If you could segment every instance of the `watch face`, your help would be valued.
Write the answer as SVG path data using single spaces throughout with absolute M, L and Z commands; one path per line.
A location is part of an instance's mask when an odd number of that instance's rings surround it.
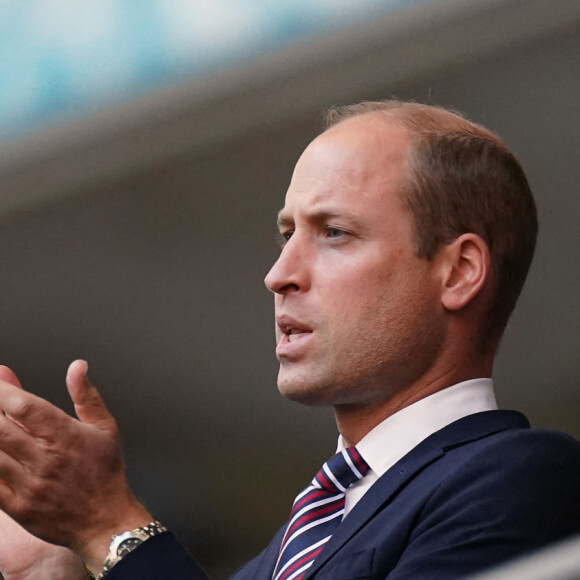
M 119 544 L 117 548 L 117 557 L 122 558 L 129 553 L 140 544 L 143 540 L 139 538 L 128 538 Z

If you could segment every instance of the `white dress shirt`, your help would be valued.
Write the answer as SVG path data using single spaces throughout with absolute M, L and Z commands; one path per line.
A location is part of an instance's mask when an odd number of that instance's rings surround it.
M 465 381 L 439 391 L 404 408 L 386 419 L 366 435 L 355 447 L 371 468 L 364 477 L 347 490 L 345 500 L 345 516 L 379 478 L 391 467 L 426 438 L 444 427 L 461 418 L 479 412 L 497 409 L 492 380 L 488 378 L 483 378 Z M 345 448 L 343 438 L 339 436 L 337 452 Z

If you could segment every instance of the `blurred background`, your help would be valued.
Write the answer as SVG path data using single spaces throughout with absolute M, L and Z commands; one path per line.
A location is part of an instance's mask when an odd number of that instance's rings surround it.
M 580 162 L 580 2 L 574 0 L 155 0 L 0 0 L 0 362 L 14 368 L 28 389 L 71 411 L 63 383 L 68 362 L 81 356 L 89 361 L 91 376 L 120 422 L 132 485 L 154 514 L 176 532 L 216 580 L 223 578 L 262 548 L 285 520 L 294 497 L 336 447 L 336 431 L 330 410 L 304 408 L 283 400 L 276 391 L 272 300 L 262 282 L 277 253 L 274 224 L 297 156 L 320 129 L 320 111 L 329 105 L 393 97 L 454 107 L 500 134 L 522 161 L 537 199 L 541 224 L 539 245 L 528 283 L 503 343 L 495 375 L 500 406 L 524 410 L 535 426 L 563 429 L 580 437 L 580 358 L 578 354 L 580 277 Z

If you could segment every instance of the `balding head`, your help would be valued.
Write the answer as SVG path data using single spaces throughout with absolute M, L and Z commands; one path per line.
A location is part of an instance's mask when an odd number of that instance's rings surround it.
M 409 175 L 401 190 L 402 201 L 413 217 L 417 255 L 430 261 L 443 246 L 465 233 L 475 233 L 484 240 L 490 250 L 495 290 L 482 330 L 483 345 L 495 344 L 499 340 L 523 286 L 533 256 L 537 234 L 537 214 L 532 194 L 523 171 L 514 156 L 498 137 L 483 127 L 470 122 L 459 115 L 441 108 L 419 104 L 396 101 L 366 102 L 329 110 L 326 115 L 326 129 L 350 119 L 368 116 L 378 124 L 401 126 L 408 131 L 411 142 L 411 151 L 407 166 Z

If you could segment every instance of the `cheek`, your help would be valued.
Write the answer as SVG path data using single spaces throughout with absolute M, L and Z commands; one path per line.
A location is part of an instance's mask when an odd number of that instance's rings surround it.
M 319 272 L 324 272 L 324 276 L 318 278 L 317 285 L 321 295 L 338 303 L 344 303 L 347 307 L 360 303 L 371 303 L 379 299 L 388 292 L 397 271 L 393 268 L 385 268 L 385 263 L 388 259 L 378 260 L 352 256 L 347 261 L 343 260 L 330 261 L 319 268 Z
M 377 269 L 373 272 L 367 272 L 358 277 L 356 283 L 343 289 L 338 295 L 337 309 L 339 325 L 353 327 L 352 336 L 366 343 L 373 342 L 381 345 L 381 350 L 387 347 L 396 349 L 398 340 L 404 343 L 411 339 L 420 340 L 420 335 L 429 332 L 429 326 L 437 319 L 440 308 L 435 290 L 432 286 L 432 281 L 426 276 L 417 275 L 417 272 L 409 272 L 402 268 L 396 272 L 382 272 Z

